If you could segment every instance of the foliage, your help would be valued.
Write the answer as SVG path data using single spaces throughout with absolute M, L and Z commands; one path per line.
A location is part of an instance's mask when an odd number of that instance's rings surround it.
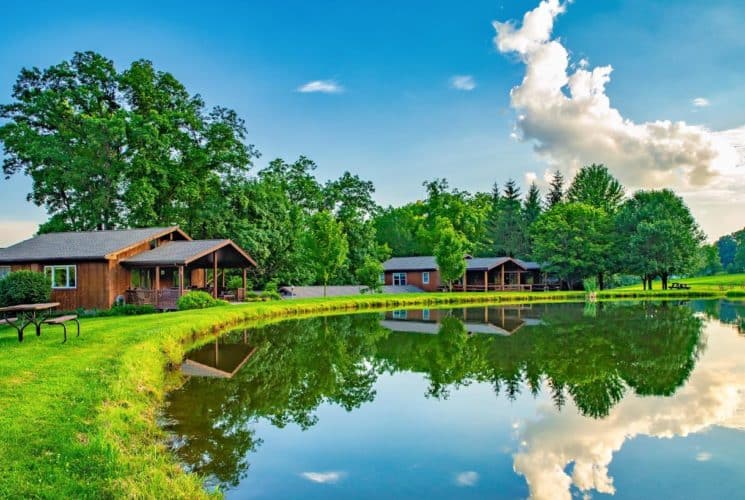
M 557 170 L 554 173 L 550 182 L 550 189 L 546 196 L 546 208 L 550 209 L 564 200 L 565 193 L 564 192 L 564 185 L 565 181 L 561 171 Z
M 178 310 L 185 310 L 202 309 L 220 306 L 228 304 L 225 301 L 216 299 L 206 292 L 200 291 L 192 291 L 183 295 L 178 299 L 177 304 Z
M 525 257 L 529 253 L 527 227 L 520 199 L 520 190 L 515 181 L 511 178 L 506 184 L 501 196 L 493 196 L 494 203 L 490 212 L 488 223 L 488 236 L 492 244 L 490 255 L 502 255 L 514 257 L 520 256 Z
M 359 283 L 364 286 L 363 293 L 367 292 L 372 293 L 381 293 L 383 284 L 381 281 L 380 277 L 384 272 L 383 265 L 378 261 L 371 258 L 368 258 L 362 266 L 357 271 L 356 276 Z
M 25 270 L 21 270 L 9 274 L 0 280 L 0 307 L 22 304 L 50 302 L 51 294 L 51 283 L 49 278 L 42 273 Z
M 260 294 L 260 298 L 265 301 L 281 300 L 281 296 L 278 291 L 274 290 L 265 290 Z
M 694 274 L 698 275 L 709 276 L 717 274 L 723 271 L 724 269 L 721 262 L 718 246 L 714 244 L 712 245 L 702 245 L 699 249 L 699 253 L 697 257 L 697 267 L 694 271 Z
M 32 177 L 33 187 L 29 199 L 47 210 L 51 218 L 40 231 L 153 226 L 179 224 L 194 236 L 201 237 L 213 223 L 218 223 L 223 203 L 223 181 L 243 176 L 256 154 L 252 146 L 244 145 L 245 125 L 233 111 L 218 106 L 208 111 L 199 95 L 190 95 L 183 85 L 170 74 L 156 70 L 150 61 L 138 60 L 119 73 L 112 61 L 94 52 L 77 52 L 72 59 L 45 69 L 22 69 L 13 90 L 13 102 L 0 106 L 0 116 L 7 121 L 0 127 L 0 138 L 5 150 L 4 173 L 9 176 L 21 173 Z
M 535 259 L 546 263 L 545 270 L 556 274 L 569 284 L 570 289 L 583 279 L 597 274 L 604 270 L 603 258 L 609 253 L 611 245 L 610 231 L 611 222 L 608 216 L 603 210 L 580 203 L 562 203 L 555 206 L 542 214 L 533 226 L 534 252 Z
M 616 231 L 622 244 L 618 253 L 625 257 L 624 267 L 627 271 L 646 277 L 651 285 L 651 277 L 658 275 L 662 278 L 662 288 L 666 289 L 669 276 L 673 274 L 681 274 L 692 271 L 695 265 L 699 246 L 705 239 L 684 201 L 668 189 L 657 191 L 639 191 L 623 204 L 619 211 L 616 224 Z
M 738 245 L 736 238 L 732 234 L 723 236 L 717 240 L 716 245 L 718 249 L 722 266 L 726 270 L 732 269 L 737 251 Z
M 226 285 L 227 289 L 233 290 L 243 288 L 243 280 L 241 276 L 231 276 L 227 281 Z
M 607 166 L 594 164 L 581 168 L 574 178 L 566 194 L 567 201 L 581 203 L 604 210 L 608 214 L 614 213 L 619 207 L 625 195 L 625 190 L 618 180 L 609 173 Z
M 327 210 L 313 215 L 308 222 L 308 228 L 304 239 L 307 256 L 307 264 L 314 270 L 317 281 L 323 284 L 325 297 L 329 281 L 339 273 L 347 260 L 349 246 L 341 225 Z
M 447 283 L 452 292 L 452 282 L 463 277 L 466 269 L 466 264 L 465 257 L 467 246 L 467 241 L 464 236 L 458 233 L 453 227 L 449 220 L 441 217 L 438 221 L 436 230 L 439 237 L 434 253 L 439 270 L 441 280 Z

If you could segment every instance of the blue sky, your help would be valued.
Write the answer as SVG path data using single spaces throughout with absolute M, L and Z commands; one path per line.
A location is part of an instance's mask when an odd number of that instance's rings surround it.
M 401 204 L 422 196 L 422 180 L 446 176 L 455 188 L 486 191 L 493 182 L 513 177 L 524 183 L 526 171 L 535 173 L 538 180 L 557 157 L 535 154 L 533 146 L 541 137 L 510 138 L 519 110 L 510 104 L 510 89 L 521 83 L 527 67 L 518 55 L 496 49 L 492 21 L 521 20 L 539 1 L 487 1 L 457 2 L 221 2 L 125 2 L 18 2 L 5 6 L 0 21 L 0 102 L 8 102 L 13 83 L 21 66 L 45 67 L 69 58 L 75 50 L 95 50 L 114 60 L 120 69 L 139 57 L 152 60 L 158 68 L 172 72 L 191 92 L 200 93 L 208 103 L 234 108 L 247 122 L 250 141 L 262 152 L 259 167 L 277 156 L 290 160 L 303 153 L 318 162 L 320 178 L 336 177 L 346 169 L 374 181 L 380 204 Z M 635 121 L 680 120 L 716 131 L 736 129 L 745 123 L 745 6 L 735 0 L 679 1 L 619 0 L 575 0 L 555 21 L 552 34 L 569 52 L 572 64 L 586 58 L 591 66 L 611 64 L 614 70 L 605 91 L 624 118 Z M 716 182 L 703 187 L 679 186 L 706 231 L 713 237 L 745 226 L 724 207 L 739 184 Z M 17 240 L 45 218 L 43 210 L 24 201 L 31 184 L 27 179 L 0 180 L 0 224 L 5 230 L 0 245 Z M 337 82 L 343 93 L 301 93 L 298 87 L 315 80 Z M 450 79 L 456 75 L 471 75 L 476 87 L 471 90 L 454 90 Z M 656 188 L 640 176 L 618 170 L 624 182 Z M 700 108 L 691 104 L 694 98 L 705 98 L 709 105 Z

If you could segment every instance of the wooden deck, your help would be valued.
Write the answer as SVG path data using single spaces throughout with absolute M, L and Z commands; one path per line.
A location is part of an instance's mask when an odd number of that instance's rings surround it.
M 539 284 L 529 284 L 511 285 L 507 284 L 503 285 L 495 284 L 490 284 L 486 286 L 482 284 L 469 284 L 465 286 L 461 284 L 454 284 L 452 288 L 453 291 L 462 292 L 478 292 L 493 291 L 536 292 L 561 290 L 559 285 Z M 446 291 L 448 290 L 448 286 L 441 286 L 441 290 Z

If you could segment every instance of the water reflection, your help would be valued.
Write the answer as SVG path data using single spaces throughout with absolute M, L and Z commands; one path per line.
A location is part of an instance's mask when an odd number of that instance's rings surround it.
M 537 397 L 533 416 L 516 415 L 513 431 L 519 444 L 514 451 L 514 470 L 525 478 L 534 498 L 570 497 L 572 491 L 614 493 L 614 485 L 607 471 L 612 457 L 631 436 L 644 435 L 660 437 L 683 436 L 714 424 L 739 426 L 738 407 L 745 377 L 730 354 L 736 347 L 716 345 L 723 355 L 697 363 L 704 352 L 712 349 L 702 333 L 706 315 L 720 317 L 726 308 L 728 321 L 738 325 L 743 311 L 731 313 L 728 303 L 698 303 L 692 306 L 663 303 L 631 304 L 598 304 L 590 308 L 575 304 L 525 307 L 408 311 L 330 317 L 285 322 L 257 329 L 234 332 L 191 356 L 192 361 L 209 366 L 211 357 L 225 360 L 222 352 L 235 352 L 230 367 L 213 366 L 233 379 L 192 377 L 183 389 L 170 395 L 168 411 L 180 458 L 188 467 L 224 487 L 235 487 L 248 476 L 252 454 L 262 444 L 255 432 L 258 422 L 269 422 L 277 429 L 292 424 L 308 430 L 318 422 L 317 411 L 321 406 L 338 406 L 350 412 L 367 404 L 375 405 L 377 379 L 404 373 L 420 374 L 426 381 L 426 392 L 410 396 L 443 402 L 462 387 L 487 383 L 498 397 L 514 401 L 524 393 Z M 459 472 L 454 483 L 479 486 L 478 471 Z M 326 470 L 304 477 L 309 481 L 330 477 Z M 478 412 L 482 405 L 495 405 L 493 401 L 479 401 L 473 411 Z M 246 365 L 235 372 L 235 362 Z M 540 395 L 549 394 L 548 405 Z

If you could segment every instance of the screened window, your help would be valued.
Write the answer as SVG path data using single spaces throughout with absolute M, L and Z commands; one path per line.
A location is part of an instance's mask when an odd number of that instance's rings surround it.
M 425 284 L 429 284 L 430 282 L 430 273 L 428 272 L 422 272 L 422 283 Z
M 393 273 L 393 285 L 396 286 L 402 286 L 407 284 L 407 274 L 405 273 Z
M 382 272 L 379 276 L 379 283 L 385 283 L 385 274 L 383 273 Z
M 429 309 L 426 309 L 422 310 L 422 319 L 425 321 L 429 321 L 430 319 L 430 311 Z
M 4 278 L 6 276 L 11 273 L 11 269 L 10 266 L 0 266 L 0 279 Z
M 45 266 L 44 271 L 47 277 L 51 280 L 53 289 L 74 289 L 77 285 L 77 270 L 75 265 L 57 265 L 53 266 Z
M 407 310 L 394 310 L 392 313 L 392 317 L 395 319 L 407 319 Z

